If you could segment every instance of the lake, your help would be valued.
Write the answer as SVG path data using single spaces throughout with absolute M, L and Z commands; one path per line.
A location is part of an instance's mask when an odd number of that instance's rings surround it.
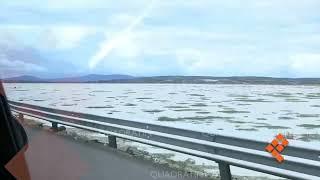
M 203 131 L 213 133 L 256 137 L 258 134 L 260 139 L 268 138 L 278 132 L 293 134 L 295 139 L 305 141 L 320 141 L 320 137 L 315 136 L 319 133 L 320 127 L 320 87 L 316 86 L 285 86 L 263 85 L 215 85 L 181 84 L 28 84 L 21 83 L 19 84 L 5 84 L 6 93 L 10 100 L 47 107 L 94 114 L 111 117 L 143 122 L 159 124 Z

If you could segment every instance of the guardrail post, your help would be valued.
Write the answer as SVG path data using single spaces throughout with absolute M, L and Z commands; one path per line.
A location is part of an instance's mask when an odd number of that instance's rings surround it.
M 228 164 L 224 162 L 220 162 L 218 163 L 219 165 L 220 176 L 221 180 L 229 180 L 233 179 L 231 177 L 230 167 L 229 164 Z
M 18 118 L 22 123 L 24 120 L 24 115 L 21 113 L 18 114 Z
M 52 129 L 54 130 L 58 130 L 58 123 L 56 122 L 52 122 Z
M 109 135 L 108 137 L 109 147 L 116 148 L 117 148 L 116 136 L 113 136 Z

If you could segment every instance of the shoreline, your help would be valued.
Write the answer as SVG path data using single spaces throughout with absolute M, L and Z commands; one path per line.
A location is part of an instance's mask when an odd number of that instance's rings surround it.
M 184 155 L 189 157 L 185 160 L 176 160 L 173 158 L 174 154 L 168 153 L 153 153 L 145 149 L 141 148 L 137 143 L 119 138 L 118 139 L 118 146 L 117 151 L 121 152 L 134 157 L 141 160 L 151 161 L 151 162 L 174 170 L 175 171 L 184 172 L 188 174 L 192 174 L 204 178 L 214 179 L 219 179 L 219 170 L 217 166 L 211 165 L 202 164 L 202 165 L 196 163 L 196 161 L 192 156 Z M 107 139 L 108 139 L 106 135 L 100 134 L 100 136 L 97 136 L 98 133 L 62 126 L 64 130 L 55 132 L 56 136 L 63 136 L 67 138 L 71 138 L 76 141 L 89 145 L 93 145 L 102 148 L 109 148 Z M 23 126 L 24 124 L 30 128 L 36 128 L 45 131 L 53 131 L 50 127 L 50 123 L 40 120 L 27 117 L 23 122 Z M 233 174 L 233 179 L 242 180 L 277 180 L 283 178 L 272 178 L 275 177 L 271 175 L 261 176 L 248 176 Z M 250 174 L 250 170 L 245 170 L 248 172 L 245 174 Z

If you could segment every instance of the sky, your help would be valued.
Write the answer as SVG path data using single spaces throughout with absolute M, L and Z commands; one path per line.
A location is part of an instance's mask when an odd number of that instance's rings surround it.
M 0 74 L 3 78 L 21 75 L 33 75 L 43 77 L 56 77 L 87 74 L 125 74 L 137 76 L 180 75 L 233 76 L 307 77 L 320 77 L 320 0 L 314 0 L 142 0 L 30 0 L 26 1 L 10 0 L 0 0 Z

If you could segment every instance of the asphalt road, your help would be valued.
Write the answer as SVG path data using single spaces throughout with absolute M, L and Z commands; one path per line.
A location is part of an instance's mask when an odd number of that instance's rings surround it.
M 53 132 L 50 132 L 35 128 L 25 127 L 26 130 L 29 137 L 29 147 L 26 153 L 26 157 L 30 173 L 33 180 L 96 180 L 154 180 L 195 179 L 200 180 L 205 179 L 196 174 L 188 174 L 182 171 L 174 170 L 164 166 L 155 164 L 150 161 L 139 159 L 130 155 L 96 143 L 86 143 L 81 141 L 77 141 L 69 137 L 57 135 Z

